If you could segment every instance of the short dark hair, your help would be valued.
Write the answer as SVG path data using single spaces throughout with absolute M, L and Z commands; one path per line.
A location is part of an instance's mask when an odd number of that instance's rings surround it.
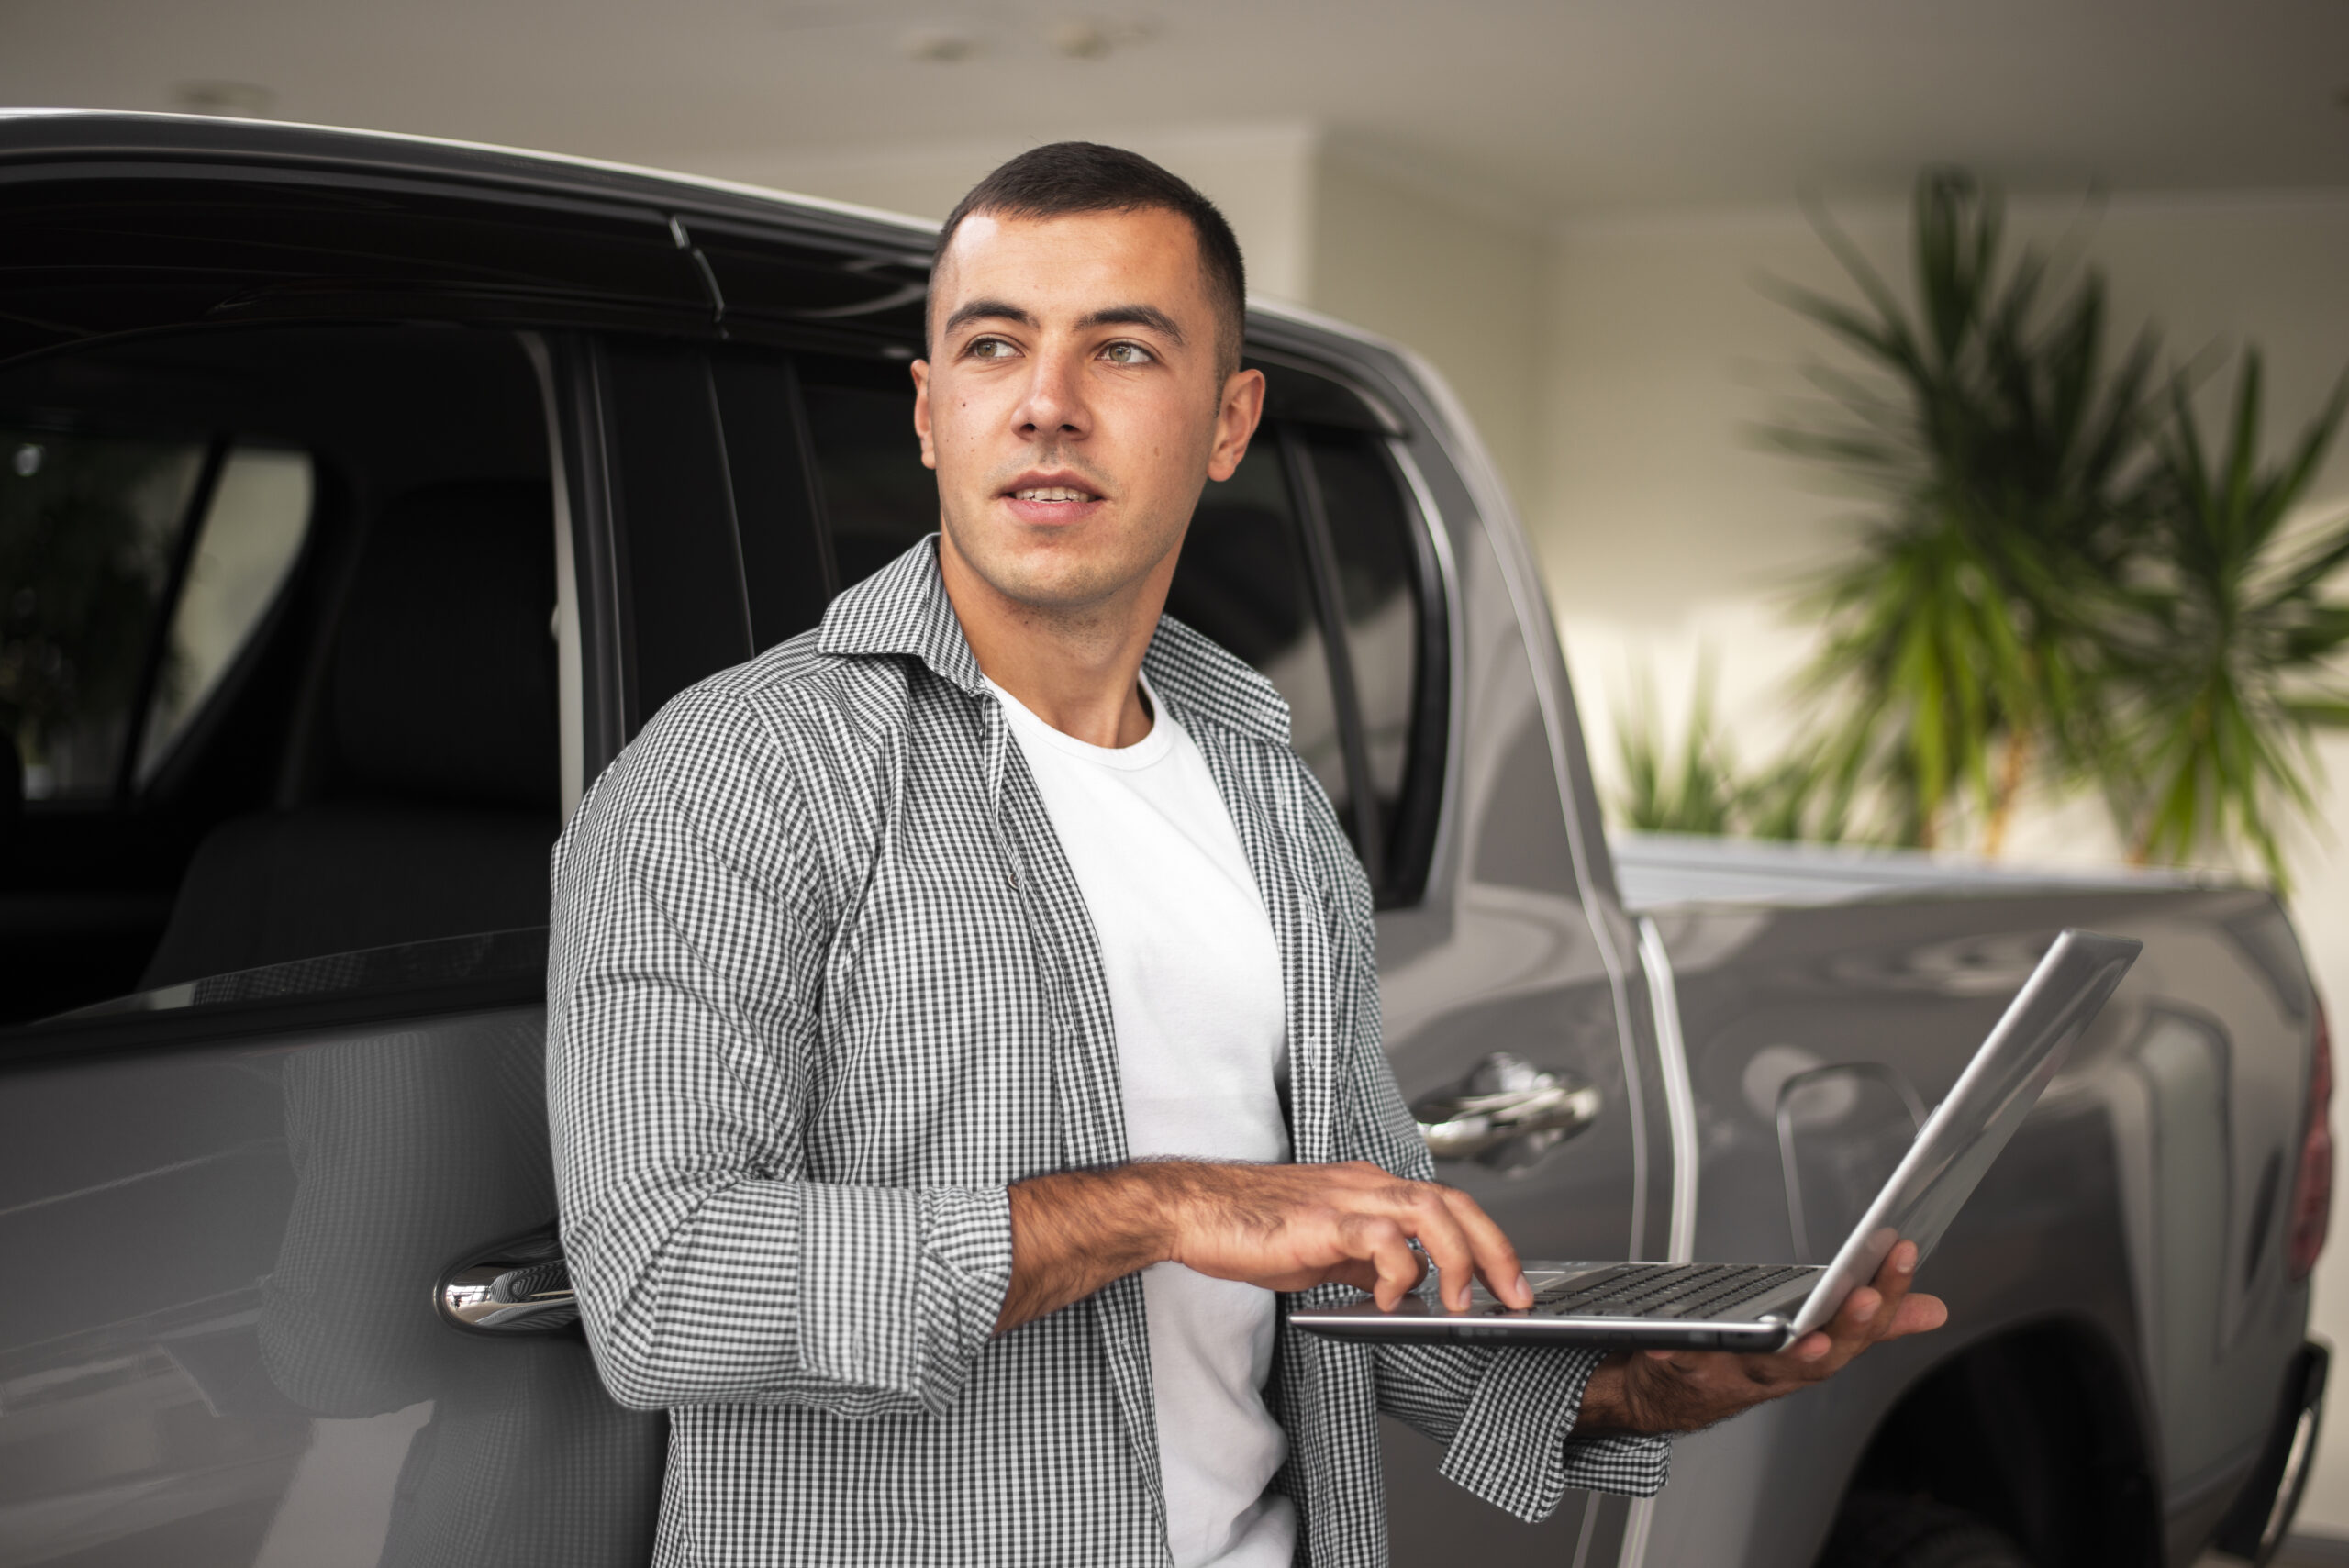
M 1208 297 L 1219 317 L 1219 355 L 1226 373 L 1237 368 L 1244 327 L 1245 279 L 1242 253 L 1232 229 L 1218 207 L 1190 183 L 1137 152 L 1083 140 L 1042 145 L 1012 158 L 985 177 L 963 196 L 944 222 L 938 251 L 942 256 L 964 219 L 976 212 L 1030 220 L 1101 212 L 1166 210 L 1188 220 L 1196 238 Z

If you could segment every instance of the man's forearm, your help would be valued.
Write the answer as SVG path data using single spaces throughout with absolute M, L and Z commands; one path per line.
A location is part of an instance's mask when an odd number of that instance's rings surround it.
M 1258 1164 L 1163 1160 L 1035 1177 L 1009 1188 L 1013 1261 L 1011 1282 L 998 1313 L 996 1333 L 1006 1332 L 1160 1262 L 1174 1261 L 1208 1276 L 1288 1293 L 1335 1281 L 1375 1292 L 1389 1308 L 1419 1282 L 1428 1257 L 1444 1270 L 1450 1306 L 1465 1311 L 1471 1277 L 1479 1273 L 1503 1300 L 1528 1307 L 1532 1299 L 1508 1240 L 1472 1199 L 1447 1187 L 1398 1178 L 1371 1164 Z
M 1091 1295 L 1118 1279 L 1171 1257 L 1166 1206 L 1160 1195 L 1159 1167 L 1144 1164 L 1058 1173 L 1017 1183 L 1009 1188 L 1013 1254 L 1011 1280 L 995 1326 L 999 1335 Z

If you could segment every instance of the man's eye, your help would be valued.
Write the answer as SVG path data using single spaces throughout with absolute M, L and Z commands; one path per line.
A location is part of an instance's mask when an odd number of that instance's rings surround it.
M 989 360 L 1011 357 L 1014 347 L 1005 340 L 997 338 L 982 338 L 972 341 L 966 351 L 971 357 Z
M 1138 344 L 1127 342 L 1110 344 L 1104 351 L 1104 357 L 1113 363 L 1122 365 L 1139 365 L 1151 362 L 1154 357 L 1148 350 Z

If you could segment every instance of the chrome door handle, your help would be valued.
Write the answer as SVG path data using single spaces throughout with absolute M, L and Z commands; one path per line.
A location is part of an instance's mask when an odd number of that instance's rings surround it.
M 435 1291 L 436 1305 L 444 1320 L 467 1330 L 503 1333 L 550 1334 L 572 1328 L 580 1318 L 575 1293 L 552 1228 L 508 1240 L 445 1270 Z
M 1567 1073 L 1538 1068 L 1506 1051 L 1487 1055 L 1461 1083 L 1413 1106 L 1419 1133 L 1437 1159 L 1476 1159 L 1509 1166 L 1522 1165 L 1560 1142 L 1587 1129 L 1598 1118 L 1601 1102 L 1598 1088 Z

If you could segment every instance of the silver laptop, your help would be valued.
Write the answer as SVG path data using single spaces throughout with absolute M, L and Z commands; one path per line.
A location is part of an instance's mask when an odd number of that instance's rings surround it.
M 1428 1283 L 1386 1313 L 1366 1296 L 1352 1303 L 1290 1313 L 1296 1326 L 1334 1336 L 1415 1342 L 1490 1341 L 1619 1347 L 1694 1347 L 1769 1351 L 1828 1323 L 1852 1290 L 1871 1281 L 1898 1240 L 1914 1241 L 1922 1262 L 2059 1068 L 2071 1045 L 2104 1006 L 2141 951 L 2142 943 L 2071 929 L 2058 936 L 1828 1266 L 1589 1262 L 1525 1264 L 1537 1300 L 1531 1309 L 1509 1308 L 1478 1285 L 1465 1312 L 1449 1312 Z

